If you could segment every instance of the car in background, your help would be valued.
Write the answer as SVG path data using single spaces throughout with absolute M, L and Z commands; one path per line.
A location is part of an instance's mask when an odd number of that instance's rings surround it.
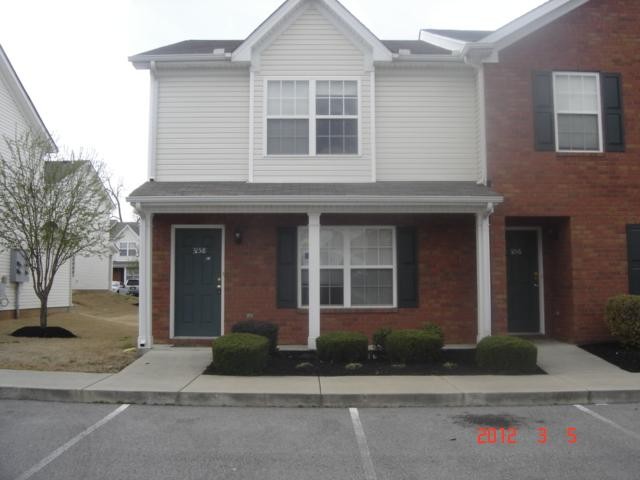
M 119 289 L 123 286 L 121 282 L 119 281 L 112 281 L 111 288 L 112 292 L 117 293 Z
M 139 278 L 130 278 L 125 282 L 124 286 L 121 286 L 117 291 L 118 294 L 137 296 L 139 296 Z

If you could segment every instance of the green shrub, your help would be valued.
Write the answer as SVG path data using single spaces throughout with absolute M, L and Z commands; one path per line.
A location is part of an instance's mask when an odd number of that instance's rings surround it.
M 605 309 L 605 319 L 611 334 L 617 338 L 621 343 L 627 347 L 636 349 L 640 349 L 640 295 L 619 295 L 609 299 Z
M 368 339 L 364 334 L 356 332 L 344 332 L 338 331 L 324 334 L 317 338 L 316 344 L 318 356 L 320 360 L 327 361 L 334 363 L 347 363 L 360 362 L 367 359 L 368 349 Z
M 278 339 L 278 326 L 272 323 L 254 320 L 244 320 L 233 325 L 231 329 L 233 333 L 249 333 L 266 337 L 269 341 L 269 350 L 272 355 L 277 353 Z
M 421 363 L 437 359 L 439 355 L 443 345 L 442 339 L 432 333 L 422 330 L 410 329 L 394 331 L 386 337 L 386 347 L 388 356 L 392 363 Z
M 388 335 L 392 332 L 392 329 L 388 327 L 382 327 L 374 332 L 372 336 L 372 341 L 375 348 L 377 352 L 384 353 L 386 352 L 386 339 Z
M 214 368 L 222 374 L 229 375 L 260 375 L 264 370 L 268 362 L 269 348 L 269 342 L 265 337 L 258 335 L 246 333 L 231 333 L 213 341 L 212 347 Z
M 443 329 L 439 325 L 432 323 L 425 323 L 422 328 L 422 330 L 437 336 L 441 339 L 442 343 L 444 344 L 444 333 Z
M 536 370 L 537 354 L 537 348 L 532 342 L 517 337 L 507 336 L 492 336 L 483 338 L 478 344 L 476 350 L 476 363 L 481 367 L 495 372 L 516 373 L 531 373 Z

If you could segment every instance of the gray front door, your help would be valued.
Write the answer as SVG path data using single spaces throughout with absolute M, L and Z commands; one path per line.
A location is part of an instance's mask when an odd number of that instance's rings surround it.
M 540 275 L 538 263 L 538 232 L 534 230 L 508 230 L 506 234 L 507 278 L 508 330 L 514 333 L 540 333 Z
M 174 279 L 175 293 L 174 328 L 174 337 L 214 337 L 221 335 L 221 306 L 222 302 L 221 279 L 221 252 L 222 238 L 220 229 L 179 229 L 175 230 L 175 275 Z

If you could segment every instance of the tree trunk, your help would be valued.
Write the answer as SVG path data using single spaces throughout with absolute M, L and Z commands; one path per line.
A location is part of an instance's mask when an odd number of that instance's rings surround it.
M 48 296 L 45 296 L 40 299 L 41 306 L 40 309 L 40 325 L 43 329 L 47 327 L 48 313 L 48 306 L 47 308 L 48 300 Z

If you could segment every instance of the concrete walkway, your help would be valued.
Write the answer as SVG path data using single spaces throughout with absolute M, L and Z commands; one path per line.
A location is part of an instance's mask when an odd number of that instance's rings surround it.
M 360 376 L 338 377 L 297 376 L 285 377 L 238 377 L 201 375 L 211 360 L 210 348 L 159 347 L 153 349 L 117 374 L 101 374 L 0 370 L 0 398 L 92 402 L 227 406 L 463 406 L 633 402 L 640 401 L 640 374 L 626 372 L 575 346 L 549 340 L 538 341 L 539 364 L 549 375 L 502 376 L 494 375 L 460 376 Z

